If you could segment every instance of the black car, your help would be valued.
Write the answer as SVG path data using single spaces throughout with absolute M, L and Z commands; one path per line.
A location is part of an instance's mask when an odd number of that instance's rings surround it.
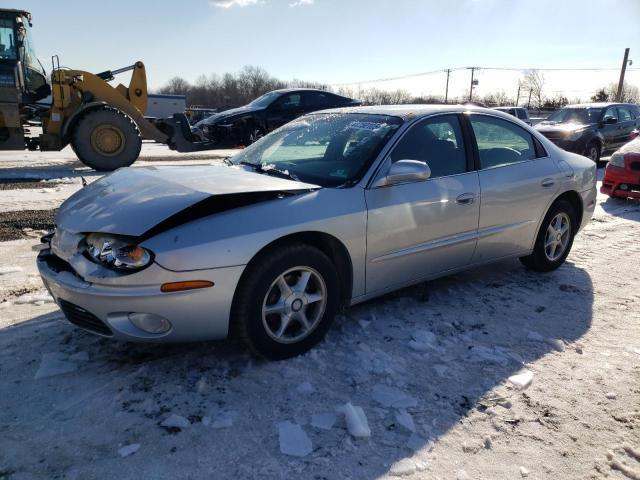
M 311 89 L 285 89 L 268 92 L 245 106 L 221 112 L 211 116 L 199 122 L 192 127 L 192 134 L 204 140 L 214 141 L 222 148 L 226 147 L 230 148 L 241 145 L 249 145 L 271 131 L 307 113 L 330 108 L 356 106 L 361 105 L 360 101 L 321 90 Z
M 593 103 L 587 104 L 569 105 L 553 113 L 545 120 L 534 126 L 538 131 L 560 147 L 566 150 L 586 156 L 597 162 L 603 154 L 611 152 L 628 142 L 632 131 L 640 126 L 640 107 L 634 104 L 612 103 Z

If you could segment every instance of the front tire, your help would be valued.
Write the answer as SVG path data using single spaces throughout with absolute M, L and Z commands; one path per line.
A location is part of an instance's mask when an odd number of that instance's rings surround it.
M 274 360 L 289 358 L 306 352 L 321 340 L 328 330 L 340 306 L 340 290 L 338 274 L 332 262 L 322 251 L 304 244 L 290 244 L 268 251 L 260 258 L 250 264 L 239 285 L 234 301 L 231 319 L 233 329 L 245 342 L 253 353 Z
M 594 141 L 590 141 L 586 147 L 584 155 L 589 158 L 597 164 L 600 160 L 601 153 L 601 149 L 598 143 Z
M 104 107 L 99 109 L 90 111 L 82 116 L 75 127 L 71 141 L 72 148 L 82 163 L 98 171 L 111 171 L 131 165 L 139 156 L 142 143 L 142 138 L 135 122 L 127 115 L 115 109 L 108 107 Z
M 553 271 L 563 264 L 571 249 L 574 237 L 578 228 L 574 206 L 566 200 L 558 200 L 552 205 L 543 221 L 535 243 L 533 254 L 519 258 L 525 266 L 535 271 L 544 272 Z

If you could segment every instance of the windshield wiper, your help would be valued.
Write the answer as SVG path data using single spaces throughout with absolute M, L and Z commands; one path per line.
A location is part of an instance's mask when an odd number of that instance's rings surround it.
M 222 159 L 223 163 L 229 166 L 231 166 L 235 165 L 230 159 L 229 157 L 226 157 Z
M 296 181 L 300 181 L 298 177 L 293 174 L 289 173 L 288 171 L 279 169 L 275 167 L 269 165 L 265 167 L 260 164 L 255 164 L 250 162 L 244 161 L 240 161 L 235 165 L 245 165 L 251 167 L 255 172 L 292 180 Z
M 255 165 L 255 171 L 257 172 L 292 180 L 296 181 L 300 181 L 298 177 L 285 170 L 282 170 L 272 166 L 269 166 L 266 168 L 261 165 Z

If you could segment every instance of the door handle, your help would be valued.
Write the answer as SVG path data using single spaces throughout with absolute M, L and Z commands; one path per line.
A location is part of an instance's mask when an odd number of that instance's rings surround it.
M 548 178 L 549 179 L 544 179 L 541 183 L 542 187 L 548 188 L 553 186 L 555 183 L 556 182 L 552 179 Z
M 457 204 L 468 205 L 473 204 L 475 200 L 475 194 L 471 193 L 466 193 L 459 195 L 456 199 Z

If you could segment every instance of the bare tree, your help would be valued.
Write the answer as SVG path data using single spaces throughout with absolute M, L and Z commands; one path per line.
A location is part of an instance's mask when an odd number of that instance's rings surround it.
M 533 69 L 535 70 L 530 70 L 526 73 L 522 83 L 523 87 L 527 90 L 531 92 L 531 96 L 534 100 L 536 107 L 540 108 L 544 102 L 543 90 L 545 82 L 544 75 L 537 70 Z
M 631 85 L 624 81 L 620 102 L 629 103 L 636 103 L 640 102 L 640 89 L 635 85 Z M 617 90 L 618 86 L 617 83 L 610 83 L 606 88 L 606 92 L 607 92 L 611 101 L 615 100 L 617 94 Z
M 177 76 L 170 79 L 164 87 L 160 89 L 160 93 L 171 94 L 185 94 L 189 91 L 190 87 L 189 83 L 184 79 L 178 76 Z

